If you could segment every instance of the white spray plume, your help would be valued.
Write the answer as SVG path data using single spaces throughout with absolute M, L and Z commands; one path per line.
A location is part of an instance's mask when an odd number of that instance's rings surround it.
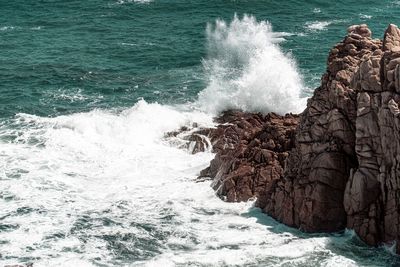
M 241 19 L 235 16 L 230 24 L 218 19 L 214 25 L 209 24 L 207 28 L 208 57 L 202 62 L 209 78 L 208 85 L 199 95 L 198 105 L 208 112 L 217 113 L 229 109 L 241 109 L 245 111 L 276 112 L 282 114 L 289 112 L 301 112 L 305 105 L 305 99 L 300 99 L 300 94 L 304 86 L 295 62 L 292 57 L 281 50 L 279 43 L 284 40 L 285 33 L 274 33 L 270 23 L 263 21 L 257 22 L 253 16 L 246 15 Z

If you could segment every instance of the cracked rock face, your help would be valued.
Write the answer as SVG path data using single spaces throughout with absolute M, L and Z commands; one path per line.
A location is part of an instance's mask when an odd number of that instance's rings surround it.
M 347 36 L 330 51 L 328 59 L 327 70 L 321 80 L 321 86 L 315 90 L 296 126 L 298 118 L 292 115 L 282 117 L 273 114 L 266 116 L 242 113 L 225 113 L 222 117 L 221 123 L 229 122 L 230 126 L 222 125 L 214 132 L 213 148 L 217 153 L 209 168 L 203 171 L 202 175 L 214 178 L 213 186 L 219 195 L 229 201 L 244 201 L 255 196 L 258 198 L 257 205 L 270 215 L 283 223 L 310 232 L 338 231 L 347 227 L 355 230 L 362 240 L 371 245 L 397 241 L 398 247 L 396 251 L 400 252 L 400 92 L 400 30 L 394 25 L 389 25 L 384 35 L 383 41 L 371 38 L 371 32 L 366 25 L 355 25 L 348 28 Z
M 340 230 L 345 227 L 353 229 L 367 244 L 376 245 L 385 242 L 399 241 L 400 237 L 399 219 L 400 195 L 400 168 L 399 164 L 400 154 L 399 102 L 400 98 L 400 30 L 394 25 L 390 25 L 385 33 L 383 41 L 371 39 L 371 33 L 365 25 L 351 26 L 344 40 L 332 49 L 329 55 L 327 73 L 323 76 L 321 87 L 316 90 L 301 118 L 296 135 L 295 148 L 291 151 L 283 179 L 276 181 L 274 189 L 266 193 L 268 200 L 263 210 L 282 222 L 311 232 Z
M 295 147 L 290 153 L 285 171 L 284 178 L 275 182 L 273 189 L 266 193 L 268 201 L 263 210 L 278 220 L 288 225 L 296 227 L 309 232 L 336 231 L 346 227 L 347 217 L 344 205 L 344 194 L 350 171 L 358 166 L 356 151 L 354 149 L 356 142 L 355 130 L 358 113 L 357 104 L 358 99 L 365 102 L 365 97 L 358 97 L 357 89 L 353 85 L 355 78 L 369 88 L 374 88 L 378 84 L 374 78 L 379 76 L 379 70 L 369 68 L 377 62 L 371 55 L 379 53 L 380 41 L 371 39 L 371 31 L 364 25 L 350 27 L 344 40 L 333 48 L 329 54 L 327 71 L 322 78 L 322 85 L 315 90 L 313 97 L 309 100 L 306 110 L 302 113 L 300 123 L 296 133 Z
M 261 114 L 247 113 L 236 111 L 228 111 L 218 118 L 219 126 L 215 129 L 211 129 L 209 136 L 216 156 L 211 162 L 209 167 L 201 172 L 201 177 L 213 177 L 213 181 L 212 186 L 220 197 L 230 202 L 245 201 L 256 196 L 265 206 L 265 192 L 268 191 L 273 180 L 281 179 L 283 174 L 284 163 L 288 155 L 288 151 L 292 149 L 295 131 L 298 121 L 298 115 L 289 115 L 281 116 L 271 113 L 265 116 Z
M 351 171 L 345 190 L 344 204 L 347 215 L 347 227 L 353 228 L 366 243 L 374 245 L 384 242 L 400 241 L 399 215 L 400 199 L 400 167 L 399 163 L 400 155 L 400 133 L 399 122 L 400 82 L 399 72 L 400 56 L 400 30 L 394 25 L 390 25 L 385 33 L 383 43 L 379 52 L 365 57 L 364 61 L 376 61 L 371 68 L 380 73 L 371 83 L 376 83 L 380 85 L 371 89 L 362 85 L 362 77 L 366 70 L 359 69 L 359 76 L 355 77 L 354 84 L 358 92 L 356 127 L 355 135 L 356 137 L 355 150 L 357 154 L 358 166 Z

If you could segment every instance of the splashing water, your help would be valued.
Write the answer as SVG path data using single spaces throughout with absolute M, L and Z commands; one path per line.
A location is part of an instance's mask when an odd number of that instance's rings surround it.
M 203 63 L 206 72 L 209 76 L 209 83 L 206 89 L 199 94 L 199 105 L 209 112 L 217 113 L 227 109 L 240 109 L 248 111 L 276 112 L 282 114 L 289 112 L 301 112 L 305 105 L 305 100 L 299 97 L 304 87 L 301 77 L 297 70 L 296 64 L 291 55 L 283 53 L 279 46 L 285 34 L 273 32 L 270 23 L 263 21 L 259 22 L 252 16 L 245 15 L 241 20 L 236 15 L 229 25 L 225 21 L 217 20 L 215 26 L 211 25 L 207 26 L 208 56 Z

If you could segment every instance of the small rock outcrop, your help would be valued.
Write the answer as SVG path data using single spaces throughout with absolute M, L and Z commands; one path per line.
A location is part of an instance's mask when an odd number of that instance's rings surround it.
M 394 25 L 389 25 L 382 40 L 372 39 L 371 32 L 366 25 L 349 26 L 347 36 L 330 51 L 326 71 L 321 80 L 321 86 L 316 89 L 300 118 L 294 115 L 281 116 L 274 114 L 263 115 L 232 111 L 224 113 L 218 120 L 220 126 L 207 132 L 216 155 L 208 168 L 202 171 L 201 175 L 213 178 L 213 187 L 219 196 L 229 201 L 244 201 L 257 196 L 257 205 L 265 212 L 279 221 L 307 232 L 329 232 L 348 228 L 353 229 L 367 244 L 374 245 L 396 241 L 400 252 L 400 58 L 400 30 Z

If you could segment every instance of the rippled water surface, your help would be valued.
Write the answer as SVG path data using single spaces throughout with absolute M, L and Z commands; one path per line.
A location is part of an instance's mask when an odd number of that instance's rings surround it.
M 187 125 L 212 126 L 213 115 L 227 108 L 239 108 L 249 111 L 300 112 L 305 105 L 306 98 L 319 83 L 330 47 L 343 38 L 349 25 L 367 23 L 377 38 L 381 38 L 388 23 L 399 23 L 400 1 L 253 1 L 95 0 L 79 1 L 18 1 L 0 1 L 0 265 L 32 263 L 36 266 L 400 266 L 400 260 L 391 253 L 391 248 L 371 248 L 366 246 L 350 231 L 333 234 L 305 234 L 275 222 L 248 203 L 224 203 L 215 196 L 208 182 L 194 183 L 195 176 L 213 159 L 213 153 L 206 152 L 193 155 L 181 148 L 184 143 L 182 135 L 172 139 L 165 138 L 164 133 Z

